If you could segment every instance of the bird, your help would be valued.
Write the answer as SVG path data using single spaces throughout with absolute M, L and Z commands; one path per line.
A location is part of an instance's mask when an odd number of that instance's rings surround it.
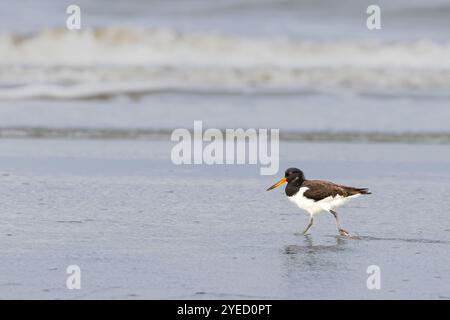
M 306 236 L 314 221 L 314 215 L 320 212 L 329 212 L 334 216 L 339 234 L 343 236 L 351 237 L 348 231 L 342 228 L 337 213 L 335 209 L 352 199 L 362 195 L 372 194 L 367 188 L 359 188 L 341 185 L 325 180 L 307 180 L 302 170 L 295 168 L 288 168 L 285 172 L 285 176 L 266 190 L 269 191 L 287 182 L 285 192 L 289 200 L 294 203 L 300 208 L 306 211 L 311 216 L 308 224 L 302 233 Z

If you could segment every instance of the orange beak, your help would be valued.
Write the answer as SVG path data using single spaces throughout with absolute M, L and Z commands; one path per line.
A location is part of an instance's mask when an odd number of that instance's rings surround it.
M 286 182 L 286 178 L 283 178 L 281 179 L 276 183 L 267 189 L 266 191 L 269 191 L 273 189 Z

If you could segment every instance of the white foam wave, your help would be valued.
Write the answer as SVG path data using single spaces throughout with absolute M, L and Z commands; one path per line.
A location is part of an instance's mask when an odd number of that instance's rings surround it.
M 354 41 L 317 42 L 288 39 L 254 39 L 208 34 L 189 34 L 163 29 L 144 29 L 105 27 L 81 32 L 55 29 L 27 35 L 4 34 L 0 36 L 0 98 L 9 99 L 42 96 L 57 98 L 73 98 L 109 94 L 140 92 L 171 88 L 186 89 L 194 88 L 211 89 L 223 88 L 244 89 L 286 89 L 336 87 L 391 89 L 439 89 L 450 90 L 450 44 L 423 42 L 396 44 Z

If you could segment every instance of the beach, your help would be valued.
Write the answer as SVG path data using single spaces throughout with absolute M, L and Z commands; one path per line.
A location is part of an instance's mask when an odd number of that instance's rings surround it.
M 2 220 L 0 224 L 0 299 L 450 299 L 450 219 L 447 200 L 450 189 L 450 40 L 448 36 L 450 4 L 444 1 L 378 1 L 382 11 L 382 29 L 369 31 L 366 24 L 368 1 L 351 0 L 337 3 L 315 3 L 308 1 L 243 0 L 197 1 L 78 1 L 82 14 L 80 31 L 66 29 L 66 5 L 54 0 L 19 1 L 0 6 L 0 198 Z M 203 128 L 224 132 L 228 129 L 279 130 L 279 169 L 275 175 L 261 175 L 260 164 L 175 165 L 171 155 L 175 143 L 171 135 L 177 128 L 192 133 L 195 121 L 201 121 Z M 308 222 L 308 215 L 288 201 L 282 187 L 270 192 L 264 191 L 281 178 L 288 167 L 301 168 L 308 179 L 323 179 L 346 185 L 369 188 L 371 192 L 337 210 L 344 228 L 356 238 L 338 237 L 334 219 L 328 212 L 318 215 L 308 237 L 300 234 Z M 81 289 L 69 289 L 67 267 L 75 265 L 81 269 Z M 372 290 L 368 282 L 373 265 L 380 271 L 380 287 Z
M 450 159 L 449 147 L 439 145 L 315 143 L 282 143 L 280 150 L 284 156 L 281 166 L 301 165 L 310 178 L 326 178 L 346 184 L 369 187 L 373 194 L 358 199 L 339 211 L 343 226 L 361 240 L 338 237 L 332 215 L 320 214 L 308 238 L 298 234 L 306 225 L 308 217 L 285 199 L 284 191 L 264 192 L 276 178 L 259 176 L 257 166 L 175 166 L 166 160 L 172 144 L 162 141 L 136 141 L 7 139 L 2 141 L 2 157 L 0 161 L 2 210 L 1 243 L 2 260 L 0 281 L 3 298 L 60 299 L 109 299 L 296 299 L 329 298 L 448 299 L 450 295 L 447 267 L 449 263 L 450 226 L 445 207 L 445 195 L 449 193 L 450 172 L 447 164 Z M 65 285 L 67 265 L 79 265 L 82 273 L 82 290 L 68 290 Z M 368 290 L 366 285 L 368 265 L 378 265 L 381 270 L 381 290 Z

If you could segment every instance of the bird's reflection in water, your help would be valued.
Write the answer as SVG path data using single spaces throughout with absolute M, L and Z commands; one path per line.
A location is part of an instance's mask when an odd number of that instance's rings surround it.
M 336 256 L 342 252 L 349 249 L 347 245 L 349 240 L 347 238 L 338 236 L 331 242 L 329 241 L 324 244 L 315 244 L 314 238 L 311 236 L 307 236 L 302 239 L 302 244 L 287 245 L 284 249 L 283 253 L 286 258 L 286 264 L 287 272 L 294 271 L 315 271 L 322 270 L 334 267 L 338 264 Z

